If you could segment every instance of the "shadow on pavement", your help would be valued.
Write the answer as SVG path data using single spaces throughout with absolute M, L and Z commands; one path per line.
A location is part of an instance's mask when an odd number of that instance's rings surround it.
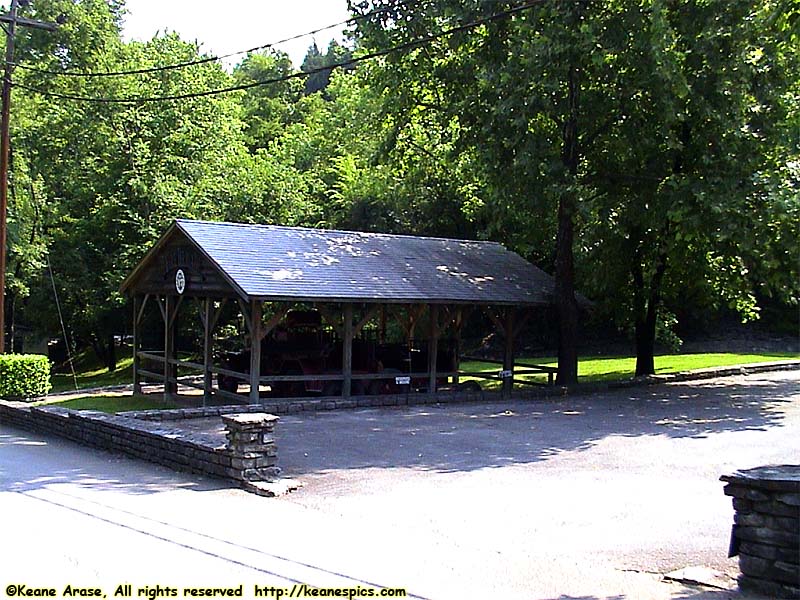
M 562 595 L 557 598 L 549 599 L 547 600 L 625 600 L 624 596 L 617 595 L 611 596 L 580 596 Z
M 704 438 L 720 432 L 761 431 L 780 425 L 785 406 L 799 397 L 797 380 L 792 376 L 753 377 L 737 384 L 724 380 L 690 382 L 620 390 L 587 396 L 474 404 L 400 407 L 284 416 L 278 428 L 279 462 L 289 476 L 343 469 L 406 467 L 443 472 L 466 471 L 546 460 L 563 452 L 587 449 L 609 436 L 637 437 Z
M 765 597 L 743 593 L 738 590 L 698 590 L 695 592 L 689 592 L 673 597 L 673 600 L 762 600 L 770 600 Z
M 177 474 L 169 469 L 100 450 L 86 448 L 77 444 L 53 437 L 19 432 L 5 428 L 0 433 L 0 491 L 25 492 L 56 484 L 72 484 L 87 488 L 113 490 L 131 494 L 149 494 L 181 488 L 202 491 L 231 487 L 224 483 L 197 476 Z M 60 455 L 59 464 L 65 467 L 52 470 L 52 459 L 54 451 Z M 124 460 L 125 470 L 119 467 Z M 124 478 L 119 477 L 121 473 L 125 473 Z

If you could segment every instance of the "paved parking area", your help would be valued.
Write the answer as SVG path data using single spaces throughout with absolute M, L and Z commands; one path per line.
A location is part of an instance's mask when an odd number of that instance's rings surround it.
M 794 371 L 631 389 L 593 396 L 508 404 L 447 406 L 284 417 L 280 425 L 279 457 L 287 474 L 304 480 L 307 487 L 284 500 L 323 511 L 335 506 L 336 513 L 381 527 L 389 523 L 464 547 L 480 548 L 500 572 L 505 561 L 528 563 L 515 572 L 523 580 L 531 568 L 565 557 L 577 567 L 572 575 L 578 579 L 583 565 L 602 564 L 616 572 L 667 572 L 687 566 L 702 565 L 735 575 L 736 560 L 726 558 L 732 513 L 730 498 L 723 496 L 719 475 L 759 464 L 800 463 L 800 372 Z
M 663 582 L 661 574 L 683 567 L 700 566 L 733 576 L 737 561 L 726 557 L 733 511 L 718 479 L 724 473 L 761 464 L 800 463 L 800 370 L 620 390 L 608 394 L 521 402 L 360 410 L 284 416 L 279 425 L 279 459 L 286 475 L 303 481 L 305 487 L 280 499 L 259 498 L 203 478 L 176 474 L 147 464 L 0 428 L 0 511 L 21 516 L 8 523 L 7 536 L 18 544 L 0 550 L 3 573 L 22 573 L 29 556 L 50 560 L 48 574 L 148 581 L 302 581 L 316 585 L 397 585 L 422 598 L 537 598 L 551 600 L 619 600 L 623 598 L 685 598 L 713 600 L 742 597 L 736 592 Z M 34 522 L 48 532 L 46 548 L 29 538 Z

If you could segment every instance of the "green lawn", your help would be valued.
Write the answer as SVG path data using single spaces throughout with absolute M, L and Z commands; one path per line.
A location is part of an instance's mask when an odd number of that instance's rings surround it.
M 104 395 L 96 395 L 76 398 L 60 401 L 51 399 L 38 404 L 44 404 L 77 410 L 96 410 L 111 413 L 140 410 L 179 408 L 175 403 L 165 403 L 159 396 L 144 396 L 140 395 L 130 396 Z
M 708 353 L 704 354 L 680 354 L 655 356 L 656 373 L 667 373 L 714 367 L 777 361 L 788 359 L 800 359 L 800 354 L 791 353 L 740 354 L 734 353 Z M 87 396 L 58 402 L 52 398 L 45 403 L 75 409 L 99 410 L 110 413 L 137 410 L 176 408 L 175 404 L 166 404 L 157 396 L 119 396 L 110 395 Z M 635 357 L 586 357 L 579 360 L 579 377 L 581 382 L 594 382 L 627 379 L 633 377 L 635 366 Z M 79 389 L 131 383 L 132 358 L 121 359 L 117 371 L 111 372 L 101 368 L 89 368 L 77 374 Z M 462 362 L 462 371 L 497 373 L 500 369 L 499 365 L 477 361 Z M 74 390 L 74 384 L 71 375 L 56 374 L 52 376 L 53 392 Z M 517 367 L 532 364 L 557 367 L 556 358 L 521 358 L 516 361 Z M 517 376 L 516 378 L 546 383 L 547 377 L 543 374 Z M 485 389 L 497 389 L 500 384 L 499 380 L 479 380 Z M 464 376 L 464 380 L 475 379 Z M 529 386 L 519 385 L 523 389 Z
M 800 354 L 791 353 L 740 354 L 736 353 L 700 353 L 696 354 L 679 354 L 655 356 L 656 373 L 670 373 L 697 369 L 764 362 L 772 362 L 789 359 L 800 359 Z M 579 360 L 579 381 L 584 382 L 608 381 L 632 378 L 635 371 L 635 357 L 586 357 Z M 495 364 L 475 361 L 462 363 L 462 370 L 477 372 L 498 372 L 501 367 Z M 558 361 L 554 358 L 521 358 L 516 361 L 516 365 L 533 364 L 556 367 Z M 522 379 L 547 383 L 546 375 L 522 375 Z M 498 380 L 483 380 L 484 387 L 491 389 L 500 385 Z
M 116 371 L 110 372 L 105 368 L 95 365 L 76 365 L 76 376 L 74 380 L 71 373 L 59 373 L 51 375 L 52 393 L 76 390 L 75 379 L 77 380 L 77 390 L 114 385 L 127 384 L 132 382 L 132 356 L 119 359 Z

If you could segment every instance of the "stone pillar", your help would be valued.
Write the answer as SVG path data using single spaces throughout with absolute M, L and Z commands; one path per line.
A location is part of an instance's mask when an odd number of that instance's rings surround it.
M 742 590 L 756 592 L 775 598 L 800 598 L 800 465 L 783 465 L 758 467 L 722 476 L 721 480 L 727 482 L 723 493 L 733 497 L 733 506 L 735 511 L 729 556 L 739 556 L 740 575 L 739 586 Z
M 222 414 L 221 418 L 227 429 L 227 449 L 231 458 L 230 470 L 228 474 L 232 478 L 245 482 L 268 481 L 277 478 L 281 470 L 276 466 L 277 454 L 274 432 L 279 417 L 265 413 Z

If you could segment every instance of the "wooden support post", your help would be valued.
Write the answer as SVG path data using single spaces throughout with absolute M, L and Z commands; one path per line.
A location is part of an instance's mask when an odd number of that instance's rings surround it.
M 387 322 L 387 313 L 386 306 L 384 303 L 380 308 L 380 315 L 379 338 L 379 344 L 386 344 Z
M 438 305 L 432 304 L 429 309 L 430 333 L 428 344 L 428 371 L 429 375 L 428 392 L 431 394 L 436 394 L 437 364 L 439 329 L 438 317 L 439 311 Z
M 407 344 L 410 350 L 412 346 L 417 324 L 425 309 L 425 305 L 409 305 L 407 311 L 407 318 L 405 322 L 401 321 L 401 325 L 403 325 L 405 329 L 407 340 Z
M 464 318 L 463 308 L 458 307 L 453 321 L 454 331 L 453 340 L 454 338 L 454 372 L 456 373 L 453 378 L 453 383 L 457 386 L 460 382 L 460 378 L 458 373 L 460 369 L 461 355 L 461 349 L 462 341 L 461 337 Z
M 164 349 L 164 398 L 165 402 L 170 401 L 177 392 L 177 383 L 170 381 L 170 379 L 177 375 L 177 371 L 169 361 L 175 357 L 175 325 L 174 312 L 176 312 L 176 299 L 170 295 L 166 295 L 164 303 L 164 320 L 165 326 Z
M 250 372 L 250 404 L 258 404 L 260 400 L 259 390 L 261 373 L 261 346 L 263 325 L 262 320 L 263 305 L 261 301 L 253 300 L 250 307 L 250 317 L 251 349 Z
M 514 325 L 515 310 L 509 307 L 505 311 L 505 317 L 503 325 L 503 332 L 505 337 L 505 341 L 503 363 L 503 371 L 511 371 L 512 375 L 509 377 L 504 377 L 502 381 L 502 396 L 505 398 L 510 398 L 513 391 L 514 350 L 515 330 Z
M 141 302 L 139 295 L 134 295 L 133 300 L 133 341 L 132 345 L 133 355 L 133 362 L 132 366 L 133 376 L 133 394 L 142 394 L 139 370 L 140 363 L 138 354 L 140 341 L 139 336 L 139 310 Z
M 351 394 L 352 374 L 352 358 L 353 336 L 353 305 L 349 303 L 344 305 L 343 350 L 343 359 L 342 370 L 343 374 L 342 397 L 349 398 Z
M 212 375 L 211 371 L 212 361 L 212 336 L 214 323 L 212 301 L 210 298 L 205 298 L 202 307 L 202 319 L 204 327 L 203 356 L 203 407 L 212 399 Z

